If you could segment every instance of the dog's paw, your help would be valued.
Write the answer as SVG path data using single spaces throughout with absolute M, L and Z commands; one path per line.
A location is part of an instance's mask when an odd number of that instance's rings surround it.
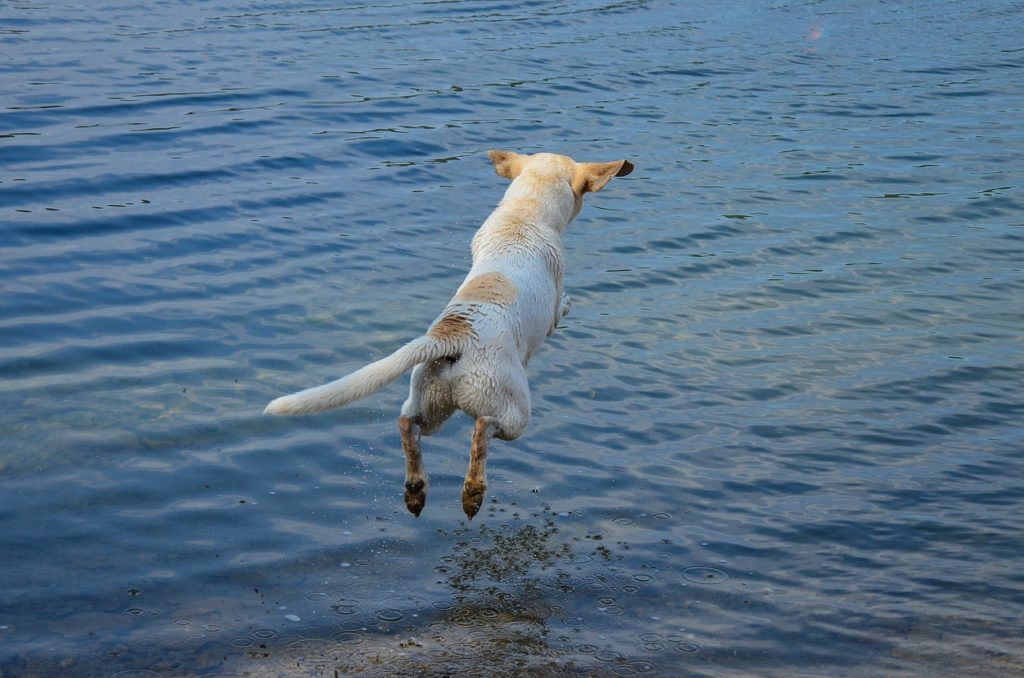
M 569 314 L 571 307 L 571 297 L 565 294 L 562 295 L 560 310 L 560 315 L 563 319 L 565 317 Z
M 425 480 L 410 481 L 405 484 L 405 491 L 404 498 L 407 509 L 415 516 L 418 517 L 425 506 L 426 500 L 426 492 L 427 486 Z
M 462 503 L 464 512 L 470 521 L 478 513 L 483 503 L 484 497 L 486 490 L 486 484 L 478 481 L 466 481 L 462 494 Z

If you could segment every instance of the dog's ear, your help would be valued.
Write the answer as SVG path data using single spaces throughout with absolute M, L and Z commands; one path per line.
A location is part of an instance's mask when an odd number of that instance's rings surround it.
M 600 190 L 614 177 L 626 176 L 633 171 L 634 165 L 626 160 L 620 160 L 604 163 L 578 163 L 573 182 L 573 190 L 578 195 L 588 192 L 595 192 Z
M 528 157 L 514 152 L 497 149 L 493 149 L 488 152 L 490 158 L 494 165 L 496 173 L 511 180 L 516 178 L 520 173 Z

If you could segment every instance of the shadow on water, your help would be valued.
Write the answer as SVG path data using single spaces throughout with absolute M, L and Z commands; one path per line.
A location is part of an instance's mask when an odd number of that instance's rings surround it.
M 540 525 L 527 524 L 517 528 L 481 526 L 477 532 L 468 527 L 440 534 L 457 540 L 435 571 L 444 576 L 444 584 L 452 593 L 450 601 L 434 606 L 441 609 L 420 627 L 408 627 L 404 630 L 414 633 L 370 654 L 356 644 L 339 652 L 337 669 L 343 673 L 391 675 L 493 675 L 496 666 L 523 675 L 575 674 L 580 668 L 571 649 L 552 642 L 550 622 L 566 613 L 565 596 L 573 591 L 566 569 L 572 567 L 578 547 L 561 537 L 555 522 L 549 518 Z
M 171 674 L 272 676 L 291 675 L 336 676 L 489 676 L 497 670 L 513 675 L 636 675 L 654 672 L 654 664 L 587 644 L 573 643 L 572 628 L 583 619 L 575 616 L 582 606 L 592 607 L 585 581 L 615 579 L 616 562 L 623 560 L 596 535 L 570 537 L 564 534 L 547 507 L 532 523 L 438 530 L 438 538 L 451 544 L 434 570 L 440 577 L 434 602 L 421 595 L 396 595 L 380 600 L 370 612 L 365 595 L 346 585 L 344 596 L 320 597 L 323 610 L 310 616 L 321 621 L 285 630 L 267 627 L 264 619 L 234 615 L 233 625 L 193 624 L 187 618 L 174 621 L 178 628 L 159 635 L 122 637 L 101 653 L 38 651 L 15 657 L 0 666 L 0 676 L 91 675 L 138 676 Z M 293 561 L 277 578 L 290 579 L 286 574 L 314 563 Z M 187 601 L 181 609 L 211 609 L 211 601 Z M 314 559 L 321 564 L 334 559 L 334 553 L 322 553 Z M 253 589 L 271 607 L 271 593 Z M 145 607 L 129 609 L 129 614 L 146 615 Z M 88 635 L 102 638 L 105 631 L 99 627 Z M 142 591 L 132 588 L 125 595 L 140 596 Z

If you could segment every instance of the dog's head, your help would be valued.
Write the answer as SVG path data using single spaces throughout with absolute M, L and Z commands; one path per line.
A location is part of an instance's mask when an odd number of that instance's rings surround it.
M 523 175 L 528 175 L 539 181 L 556 183 L 567 182 L 571 189 L 574 199 L 574 207 L 573 218 L 579 213 L 585 193 L 599 191 L 614 177 L 626 176 L 633 171 L 634 165 L 627 160 L 592 163 L 577 162 L 568 156 L 549 153 L 540 153 L 528 155 L 497 149 L 488 152 L 498 175 L 514 180 Z

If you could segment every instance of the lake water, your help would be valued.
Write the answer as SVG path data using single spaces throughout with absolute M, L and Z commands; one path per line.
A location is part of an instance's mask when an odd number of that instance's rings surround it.
M 221 1 L 130 3 L 27 1 L 0 6 L 0 670 L 4 676 L 311 675 L 1003 676 L 1024 674 L 1024 157 L 1024 5 L 1010 1 L 683 3 L 652 1 L 359 3 Z M 492 446 L 487 504 L 470 524 L 459 506 L 472 422 L 459 416 L 423 445 L 432 488 L 423 516 L 414 519 L 401 502 L 404 467 L 395 419 L 407 388 L 404 380 L 345 410 L 295 420 L 260 415 L 269 399 L 340 376 L 393 350 L 426 329 L 469 267 L 469 239 L 506 188 L 485 157 L 491 147 L 564 152 L 584 160 L 631 159 L 638 169 L 592 197 L 565 237 L 572 311 L 530 365 L 534 419 L 522 439 Z

